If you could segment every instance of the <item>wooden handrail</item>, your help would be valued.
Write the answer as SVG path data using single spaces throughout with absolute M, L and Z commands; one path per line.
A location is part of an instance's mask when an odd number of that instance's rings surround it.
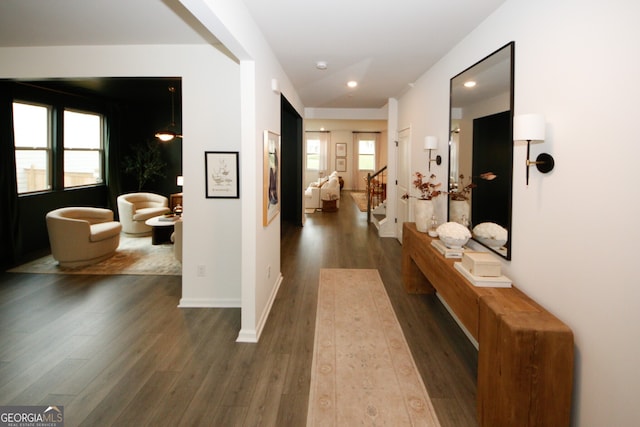
M 384 172 L 387 168 L 386 164 L 385 166 L 380 169 L 373 174 L 369 173 L 367 175 L 367 183 L 366 187 L 367 197 L 367 223 L 369 223 L 371 219 L 371 180 L 373 179 Z

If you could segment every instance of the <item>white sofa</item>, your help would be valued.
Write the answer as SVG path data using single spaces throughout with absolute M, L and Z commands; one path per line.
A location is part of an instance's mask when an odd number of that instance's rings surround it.
M 118 212 L 123 231 L 128 234 L 141 235 L 146 235 L 151 233 L 151 227 L 145 224 L 145 220 L 170 212 L 168 198 L 158 194 L 150 193 L 140 192 L 138 193 L 131 193 L 120 195 L 117 199 Z
M 120 234 L 122 227 L 120 223 L 115 221 L 113 212 L 108 209 L 88 207 L 67 207 L 54 210 L 46 214 L 46 222 L 52 255 L 61 267 L 73 268 L 95 263 L 111 257 L 119 246 Z
M 327 177 L 319 179 L 318 181 L 310 183 L 305 192 L 305 209 L 322 209 L 322 200 L 336 200 L 336 207 L 339 207 L 340 197 L 340 187 L 339 178 L 336 171 L 334 172 Z

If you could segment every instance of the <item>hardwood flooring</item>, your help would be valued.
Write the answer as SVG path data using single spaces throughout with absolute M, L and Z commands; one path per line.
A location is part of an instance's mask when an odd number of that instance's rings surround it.
M 395 239 L 379 238 L 374 226 L 366 223 L 366 213 L 359 212 L 345 191 L 338 212 L 309 214 L 304 228 L 282 223 L 282 272 L 284 279 L 259 344 L 235 343 L 240 326 L 240 309 L 177 309 L 182 278 L 167 276 L 75 276 L 4 273 L 0 274 L 0 405 L 64 405 L 66 426 L 305 426 L 313 349 L 319 268 L 378 268 L 442 426 L 475 426 L 476 375 L 477 353 L 435 296 L 405 294 L 400 277 L 401 244 Z

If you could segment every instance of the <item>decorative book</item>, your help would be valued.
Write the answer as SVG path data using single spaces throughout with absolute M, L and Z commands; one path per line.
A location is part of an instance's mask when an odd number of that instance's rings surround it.
M 435 247 L 445 258 L 450 258 L 461 259 L 463 255 L 464 250 L 463 248 L 457 249 L 453 249 L 449 248 L 440 240 L 435 239 L 431 241 L 431 245 Z
M 503 275 L 493 277 L 485 276 L 478 276 L 471 273 L 463 266 L 461 262 L 455 262 L 454 267 L 468 280 L 476 287 L 485 287 L 508 288 L 512 287 L 512 281 L 507 277 Z

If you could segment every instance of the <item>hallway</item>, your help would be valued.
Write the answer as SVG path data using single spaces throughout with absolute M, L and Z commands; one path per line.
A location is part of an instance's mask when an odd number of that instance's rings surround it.
M 379 238 L 373 225 L 366 224 L 366 213 L 359 212 L 348 193 L 344 191 L 338 212 L 309 214 L 304 228 L 282 223 L 282 273 L 284 278 L 259 343 L 253 344 L 235 342 L 240 326 L 240 309 L 179 309 L 181 278 L 177 276 L 96 276 L 0 273 L 0 405 L 64 405 L 66 426 L 106 426 L 179 425 L 192 426 L 304 426 L 306 422 L 314 337 L 319 268 L 378 268 L 442 426 L 474 426 L 477 353 L 435 296 L 407 295 L 400 281 L 401 246 L 395 239 Z
M 400 272 L 402 246 L 395 238 L 378 238 L 376 227 L 366 222 L 366 212 L 359 212 L 348 191 L 343 191 L 338 212 L 306 214 L 306 224 L 301 228 L 282 223 L 282 271 L 284 278 L 267 329 L 289 318 L 292 327 L 313 328 L 316 309 L 316 293 L 320 268 L 374 268 L 378 269 L 419 369 L 443 426 L 475 426 L 475 405 L 477 352 L 440 302 L 435 296 L 407 294 L 403 288 Z M 298 338 L 305 341 L 304 350 L 313 346 L 313 335 Z M 311 353 L 307 362 L 311 365 Z

